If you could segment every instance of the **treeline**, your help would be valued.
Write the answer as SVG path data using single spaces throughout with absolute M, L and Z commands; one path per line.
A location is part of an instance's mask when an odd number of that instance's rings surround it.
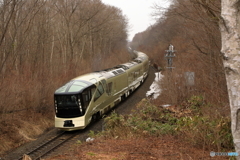
M 171 73 L 165 73 L 167 87 L 163 94 L 167 93 L 168 94 L 167 98 L 169 103 L 179 103 L 194 94 L 200 94 L 204 96 L 208 102 L 222 106 L 228 105 L 228 96 L 226 86 L 224 71 L 222 63 L 221 48 L 221 37 L 219 27 L 219 22 L 221 18 L 220 14 L 221 10 L 221 1 L 215 0 L 211 1 L 201 0 L 173 0 L 170 8 L 165 9 L 158 5 L 154 5 L 155 11 L 153 14 L 156 17 L 163 15 L 154 25 L 149 27 L 146 31 L 139 33 L 133 38 L 132 47 L 147 53 L 151 56 L 153 62 L 156 63 L 166 70 L 167 62 L 164 56 L 165 52 L 168 48 L 169 44 L 173 44 L 176 51 L 176 56 L 173 60 L 173 66 L 175 67 Z M 187 86 L 186 81 L 185 72 L 195 72 L 195 84 L 192 86 Z
M 112 66 L 128 60 L 128 56 L 126 51 L 127 37 L 127 21 L 120 9 L 103 4 L 100 0 L 8 0 L 0 1 L 0 97 L 1 95 L 0 107 L 1 113 L 11 110 L 17 110 L 23 108 L 38 108 L 40 111 L 44 107 L 52 108 L 53 94 L 55 89 L 67 81 L 79 75 L 93 70 L 97 70 Z

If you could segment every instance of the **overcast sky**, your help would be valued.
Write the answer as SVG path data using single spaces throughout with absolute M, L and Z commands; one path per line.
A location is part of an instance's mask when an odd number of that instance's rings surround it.
M 153 24 L 154 24 L 155 21 L 151 15 L 152 14 L 154 10 L 152 8 L 154 4 L 155 3 L 163 7 L 165 7 L 169 6 L 169 4 L 168 0 L 102 0 L 103 3 L 115 6 L 119 8 L 123 11 L 123 15 L 126 15 L 129 21 L 129 35 L 128 39 L 131 41 L 135 34 L 144 31 L 148 27 Z

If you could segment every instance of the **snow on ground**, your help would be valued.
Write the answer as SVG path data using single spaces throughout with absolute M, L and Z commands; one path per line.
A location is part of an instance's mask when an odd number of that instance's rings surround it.
M 164 107 L 169 107 L 173 105 L 170 104 L 167 104 L 163 105 L 160 106 Z
M 164 76 L 159 72 L 156 72 L 155 75 L 155 79 L 150 87 L 150 89 L 146 94 L 147 97 L 151 97 L 152 99 L 156 99 L 161 93 L 162 89 L 161 91 L 160 85 L 159 87 L 160 82 Z

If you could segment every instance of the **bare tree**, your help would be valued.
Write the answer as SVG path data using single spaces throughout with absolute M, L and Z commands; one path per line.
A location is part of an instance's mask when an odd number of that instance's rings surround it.
M 50 87 L 46 85 L 46 81 L 51 81 L 47 85 L 57 85 L 56 81 L 58 82 L 66 80 L 83 73 L 91 71 L 92 57 L 102 56 L 101 62 L 104 62 L 104 58 L 111 57 L 108 55 L 114 55 L 120 47 L 125 49 L 127 36 L 126 30 L 127 26 L 127 21 L 118 8 L 112 7 L 104 4 L 99 0 L 73 0 L 69 1 L 55 0 L 4 0 L 0 2 L 0 88 L 1 92 L 0 97 L 5 97 L 5 93 L 12 93 L 12 100 L 1 100 L 0 107 L 12 108 L 7 106 L 24 107 L 25 104 L 30 106 L 34 98 L 36 105 L 32 106 L 41 106 L 42 98 L 51 97 L 53 86 Z M 34 92 L 30 92 L 29 87 L 34 88 Z M 106 65 L 111 63 L 101 63 Z M 28 84 L 27 86 L 21 84 Z M 9 83 L 12 85 L 7 85 Z
M 240 8 L 240 0 L 222 0 L 222 6 L 221 4 L 222 10 L 221 15 L 223 19 L 220 21 L 222 40 L 222 51 L 224 59 L 223 60 L 225 71 L 226 78 L 231 111 L 231 128 L 236 152 L 240 155 L 240 54 L 239 50 L 240 46 L 240 32 L 239 28 L 240 22 L 240 16 L 239 12 Z M 236 159 L 240 159 L 239 155 Z
M 3 74 L 4 76 L 4 73 L 2 72 L 5 67 L 6 69 L 6 63 L 8 59 L 10 56 L 10 51 L 9 51 L 6 49 L 8 44 L 7 39 L 6 41 L 7 33 L 8 32 L 10 27 L 10 23 L 13 17 L 14 17 L 14 13 L 16 8 L 17 1 L 13 0 L 9 0 L 9 1 L 6 0 L 1 3 L 0 12 L 1 20 L 0 24 L 1 26 L 0 43 L 0 47 L 2 48 L 0 56 L 1 56 L 0 71 L 1 75 Z M 5 47 L 2 46 L 5 45 Z

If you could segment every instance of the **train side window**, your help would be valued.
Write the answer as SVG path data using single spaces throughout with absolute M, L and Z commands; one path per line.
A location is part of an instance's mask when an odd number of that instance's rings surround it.
M 94 88 L 89 88 L 85 89 L 82 93 L 83 105 L 83 111 L 85 112 L 92 98 L 92 94 L 93 92 L 92 91 L 96 89 Z
M 104 90 L 106 90 L 106 80 L 101 80 Z
M 104 93 L 104 88 L 102 84 L 103 83 L 99 83 L 98 89 L 101 95 L 102 94 Z
M 94 102 L 95 101 L 104 93 L 104 89 L 102 83 L 99 83 L 99 84 L 96 91 L 94 98 Z
M 102 95 L 99 93 L 99 89 L 98 91 L 97 89 L 94 97 L 94 101 L 95 101 Z
M 135 79 L 135 72 L 131 72 L 131 76 L 133 79 L 134 81 Z
M 96 88 L 97 87 L 93 87 L 92 89 L 91 87 L 91 93 L 93 94 L 95 92 Z
M 107 91 L 106 91 L 108 95 L 111 95 L 112 89 L 112 82 L 111 82 L 107 84 Z
M 135 78 L 138 78 L 139 76 L 140 71 L 138 70 L 136 70 L 135 73 Z

